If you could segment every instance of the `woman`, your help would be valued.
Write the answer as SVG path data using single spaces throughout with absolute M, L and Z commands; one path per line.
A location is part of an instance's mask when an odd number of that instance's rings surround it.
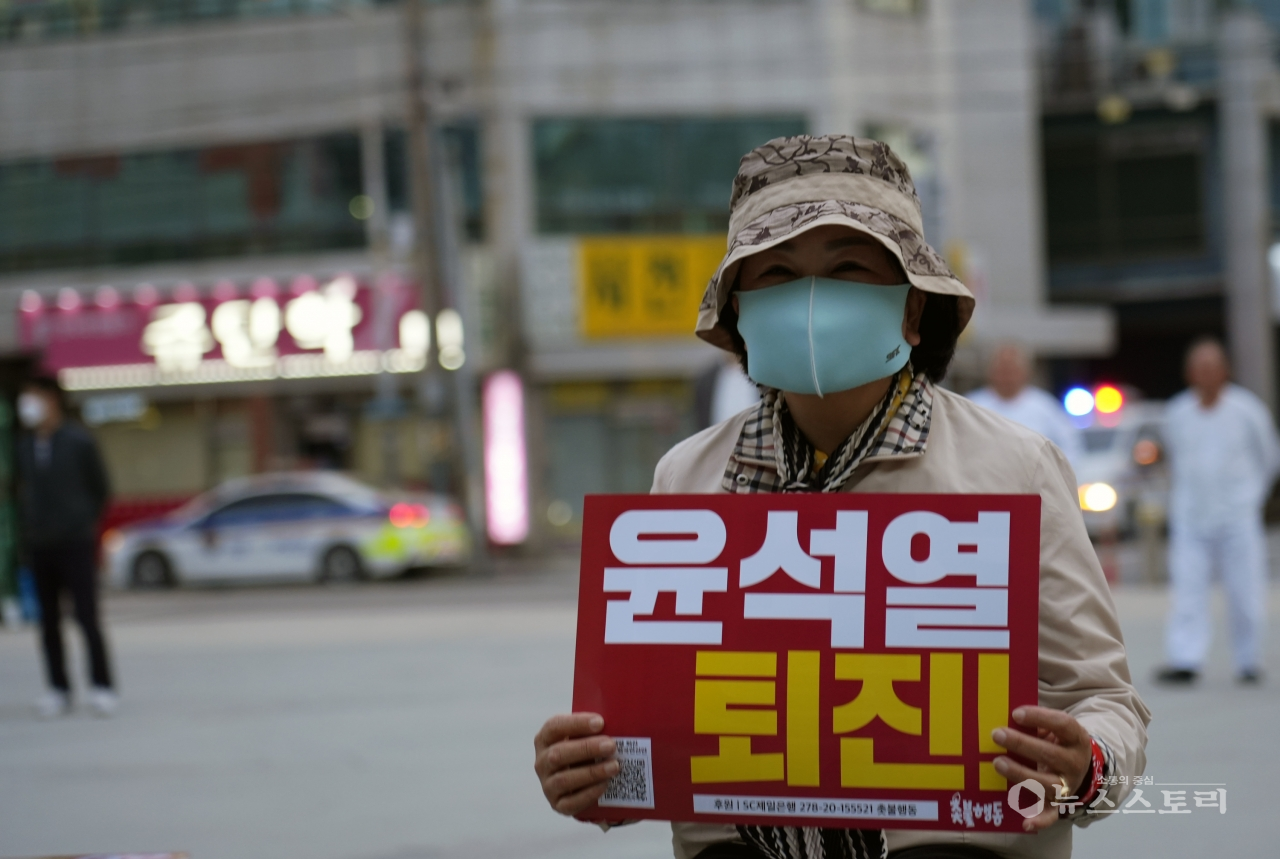
M 1088 804 L 1111 776 L 1141 774 L 1149 712 L 1132 687 L 1113 602 L 1078 511 L 1074 476 L 1063 454 L 1047 440 L 940 388 L 958 337 L 973 311 L 974 298 L 923 238 L 919 203 L 906 167 L 883 143 L 836 135 L 776 139 L 743 157 L 733 188 L 728 253 L 708 286 L 696 330 L 703 339 L 736 353 L 763 392 L 761 403 L 675 446 L 656 467 L 654 493 L 772 492 L 1035 493 L 1042 498 L 1040 589 L 1039 706 L 1015 709 L 1013 719 L 1037 736 L 997 729 L 995 742 L 1037 764 L 1034 770 L 1002 755 L 994 764 L 1011 784 L 1035 778 L 1052 798 L 1063 787 Z M 854 831 L 673 823 L 676 858 L 761 857 L 999 856 L 1062 859 L 1071 855 L 1071 826 L 1099 819 L 1081 807 L 1068 819 L 1047 803 L 1044 812 L 1023 822 L 1027 835 L 858 830 Z M 550 718 L 535 739 L 537 771 L 550 804 L 569 816 L 592 806 L 618 768 L 600 716 L 579 712 Z M 1120 804 L 1125 788 L 1108 786 L 1108 801 Z

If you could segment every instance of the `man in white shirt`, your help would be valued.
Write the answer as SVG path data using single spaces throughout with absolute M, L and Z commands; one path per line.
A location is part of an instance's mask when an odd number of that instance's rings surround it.
M 1228 599 L 1235 667 L 1240 681 L 1253 684 L 1260 680 L 1262 644 L 1265 629 L 1268 566 L 1262 512 L 1280 463 L 1280 444 L 1270 412 L 1258 396 L 1229 382 L 1229 365 L 1223 346 L 1215 340 L 1200 340 L 1188 352 L 1185 371 L 1190 388 L 1169 401 L 1165 434 L 1172 478 L 1169 561 L 1172 603 L 1166 631 L 1167 666 L 1159 671 L 1156 678 L 1165 683 L 1191 683 L 1198 677 L 1212 637 L 1209 587 L 1214 567 L 1222 578 Z
M 1080 448 L 1079 433 L 1056 398 L 1044 391 L 1029 384 L 1032 370 L 1031 356 L 1021 345 L 1005 344 L 996 350 L 988 366 L 988 385 L 969 394 L 970 400 L 1044 436 L 1057 445 L 1073 465 L 1077 465 Z

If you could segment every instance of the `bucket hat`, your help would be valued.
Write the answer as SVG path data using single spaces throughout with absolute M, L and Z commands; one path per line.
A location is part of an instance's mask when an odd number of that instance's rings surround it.
M 727 252 L 708 285 L 699 310 L 696 335 L 721 348 L 732 351 L 732 337 L 721 319 L 742 259 L 817 227 L 832 224 L 847 226 L 875 238 L 898 259 L 910 283 L 925 292 L 957 296 L 961 330 L 967 324 L 974 307 L 974 296 L 949 268 L 943 258 L 924 239 L 920 203 L 906 164 L 883 142 L 846 135 L 798 136 L 774 139 L 742 157 L 731 194 Z

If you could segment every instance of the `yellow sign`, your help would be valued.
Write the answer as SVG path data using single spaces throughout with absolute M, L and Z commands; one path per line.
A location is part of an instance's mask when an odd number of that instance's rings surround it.
M 587 339 L 692 335 L 699 307 L 707 284 L 724 254 L 726 241 L 723 236 L 676 236 L 618 236 L 584 237 L 579 240 L 578 257 L 579 304 L 582 334 Z

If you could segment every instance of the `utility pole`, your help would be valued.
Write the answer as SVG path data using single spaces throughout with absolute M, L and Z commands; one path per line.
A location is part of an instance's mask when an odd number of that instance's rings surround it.
M 395 344 L 393 297 L 387 281 L 389 249 L 388 206 L 385 177 L 384 136 L 380 118 L 366 116 L 360 134 L 363 195 L 367 198 L 369 211 L 365 220 L 367 240 L 373 264 L 373 280 L 375 346 L 379 353 L 386 354 Z M 403 477 L 400 465 L 400 449 L 397 419 L 402 416 L 398 379 L 384 367 L 380 368 L 375 380 L 375 398 L 367 414 L 381 423 L 382 482 L 385 487 L 397 487 Z
M 445 172 L 433 170 L 433 163 L 442 160 L 434 151 L 439 141 L 434 134 L 423 55 L 426 42 L 423 0 L 403 0 L 406 37 L 406 120 L 408 124 L 407 152 L 414 231 L 413 273 L 420 287 L 422 308 L 436 324 L 424 371 L 428 384 L 440 378 L 440 313 L 455 304 L 459 310 L 463 304 L 457 265 L 449 266 L 442 250 L 443 240 L 458 241 L 449 230 L 448 205 L 438 181 Z M 484 519 L 483 476 L 476 448 L 473 405 L 474 391 L 470 369 L 464 359 L 463 366 L 449 371 L 454 379 L 451 409 L 453 443 L 462 455 L 460 488 L 473 540 L 472 568 L 483 573 L 489 570 L 488 537 Z M 450 247 L 449 259 L 456 259 L 456 248 Z
M 441 154 L 435 161 L 436 171 L 434 210 L 438 232 L 439 266 L 446 303 L 459 314 L 464 332 L 471 332 L 471 356 L 450 372 L 453 382 L 453 412 L 463 468 L 469 522 L 477 535 L 476 564 L 478 569 L 488 569 L 485 473 L 482 453 L 478 442 L 475 365 L 480 353 L 477 334 L 468 312 L 461 254 L 463 210 L 461 204 L 461 190 L 456 181 L 458 166 L 449 156 L 437 135 L 433 140 Z
M 1249 10 L 1233 10 L 1224 15 L 1219 42 L 1220 122 L 1224 174 L 1225 266 L 1228 344 L 1236 379 L 1276 410 L 1275 351 L 1266 254 L 1271 232 L 1268 198 L 1267 133 L 1260 92 L 1270 68 L 1268 31 L 1264 22 Z
M 422 0 L 403 0 L 406 38 L 406 91 L 407 153 L 414 234 L 412 261 L 413 274 L 419 286 L 422 308 L 429 318 L 434 319 L 442 306 L 434 264 L 435 237 L 432 218 L 432 173 L 430 165 L 430 136 L 431 118 L 426 92 L 426 75 L 423 60 L 424 45 Z M 433 341 L 428 351 L 426 373 L 435 373 L 437 344 Z
M 389 209 L 384 148 L 385 140 L 381 102 L 370 85 L 366 83 L 361 102 L 360 150 L 362 195 L 366 198 L 367 211 L 363 213 L 373 272 L 375 348 L 383 355 L 395 345 L 393 298 L 387 284 L 390 251 L 389 232 Z M 401 480 L 399 439 L 396 420 L 402 414 L 397 379 L 383 366 L 376 377 L 374 401 L 366 414 L 381 423 L 382 485 L 389 487 L 399 486 Z M 378 80 L 379 68 L 372 14 L 369 9 L 356 9 L 353 13 L 360 26 L 361 44 L 357 59 L 361 83 Z

